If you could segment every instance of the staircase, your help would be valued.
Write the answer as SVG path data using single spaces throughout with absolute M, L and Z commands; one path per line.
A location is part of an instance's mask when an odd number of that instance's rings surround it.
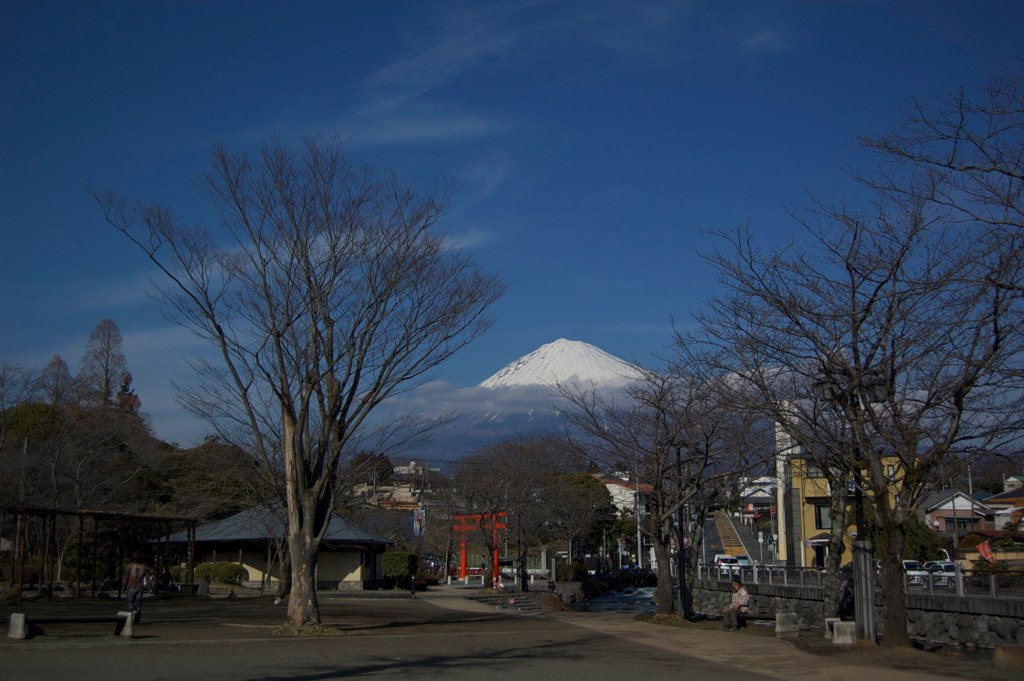
M 726 512 L 722 511 L 715 511 L 713 515 L 714 522 L 722 544 L 723 552 L 731 556 L 745 555 L 749 555 L 736 531 L 731 520 Z

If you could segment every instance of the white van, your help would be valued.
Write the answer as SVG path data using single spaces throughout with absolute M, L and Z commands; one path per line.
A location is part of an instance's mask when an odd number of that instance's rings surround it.
M 733 574 L 739 574 L 740 570 L 740 565 L 737 558 L 727 554 L 715 554 L 714 564 L 718 566 L 721 577 L 722 576 L 729 576 Z

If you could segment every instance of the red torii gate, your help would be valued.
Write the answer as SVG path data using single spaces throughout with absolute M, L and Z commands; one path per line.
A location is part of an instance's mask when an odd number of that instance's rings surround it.
M 506 517 L 506 512 L 484 514 L 454 515 L 453 531 L 460 533 L 460 560 L 459 577 L 464 579 L 467 575 L 467 533 L 485 529 L 490 529 L 493 537 L 492 582 L 499 574 L 498 531 L 507 528 Z

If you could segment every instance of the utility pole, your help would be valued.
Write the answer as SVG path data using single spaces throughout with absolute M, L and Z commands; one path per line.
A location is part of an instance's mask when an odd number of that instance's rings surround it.
M 639 570 L 643 570 L 642 539 L 640 513 L 640 485 L 638 469 L 640 464 L 636 464 L 634 471 L 634 504 L 635 518 L 637 529 L 637 566 Z

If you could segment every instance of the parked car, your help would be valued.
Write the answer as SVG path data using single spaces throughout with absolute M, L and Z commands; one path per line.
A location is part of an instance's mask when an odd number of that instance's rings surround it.
M 930 572 L 924 568 L 920 561 L 914 560 L 903 560 L 902 565 L 908 586 L 912 588 L 927 588 Z
M 923 566 L 928 570 L 931 579 L 932 587 L 937 588 L 950 589 L 955 588 L 956 582 L 956 569 L 953 561 L 930 561 Z
M 733 574 L 739 574 L 741 568 L 739 562 L 736 557 L 723 554 L 718 554 L 715 559 L 715 564 L 718 566 L 720 575 L 727 577 Z

